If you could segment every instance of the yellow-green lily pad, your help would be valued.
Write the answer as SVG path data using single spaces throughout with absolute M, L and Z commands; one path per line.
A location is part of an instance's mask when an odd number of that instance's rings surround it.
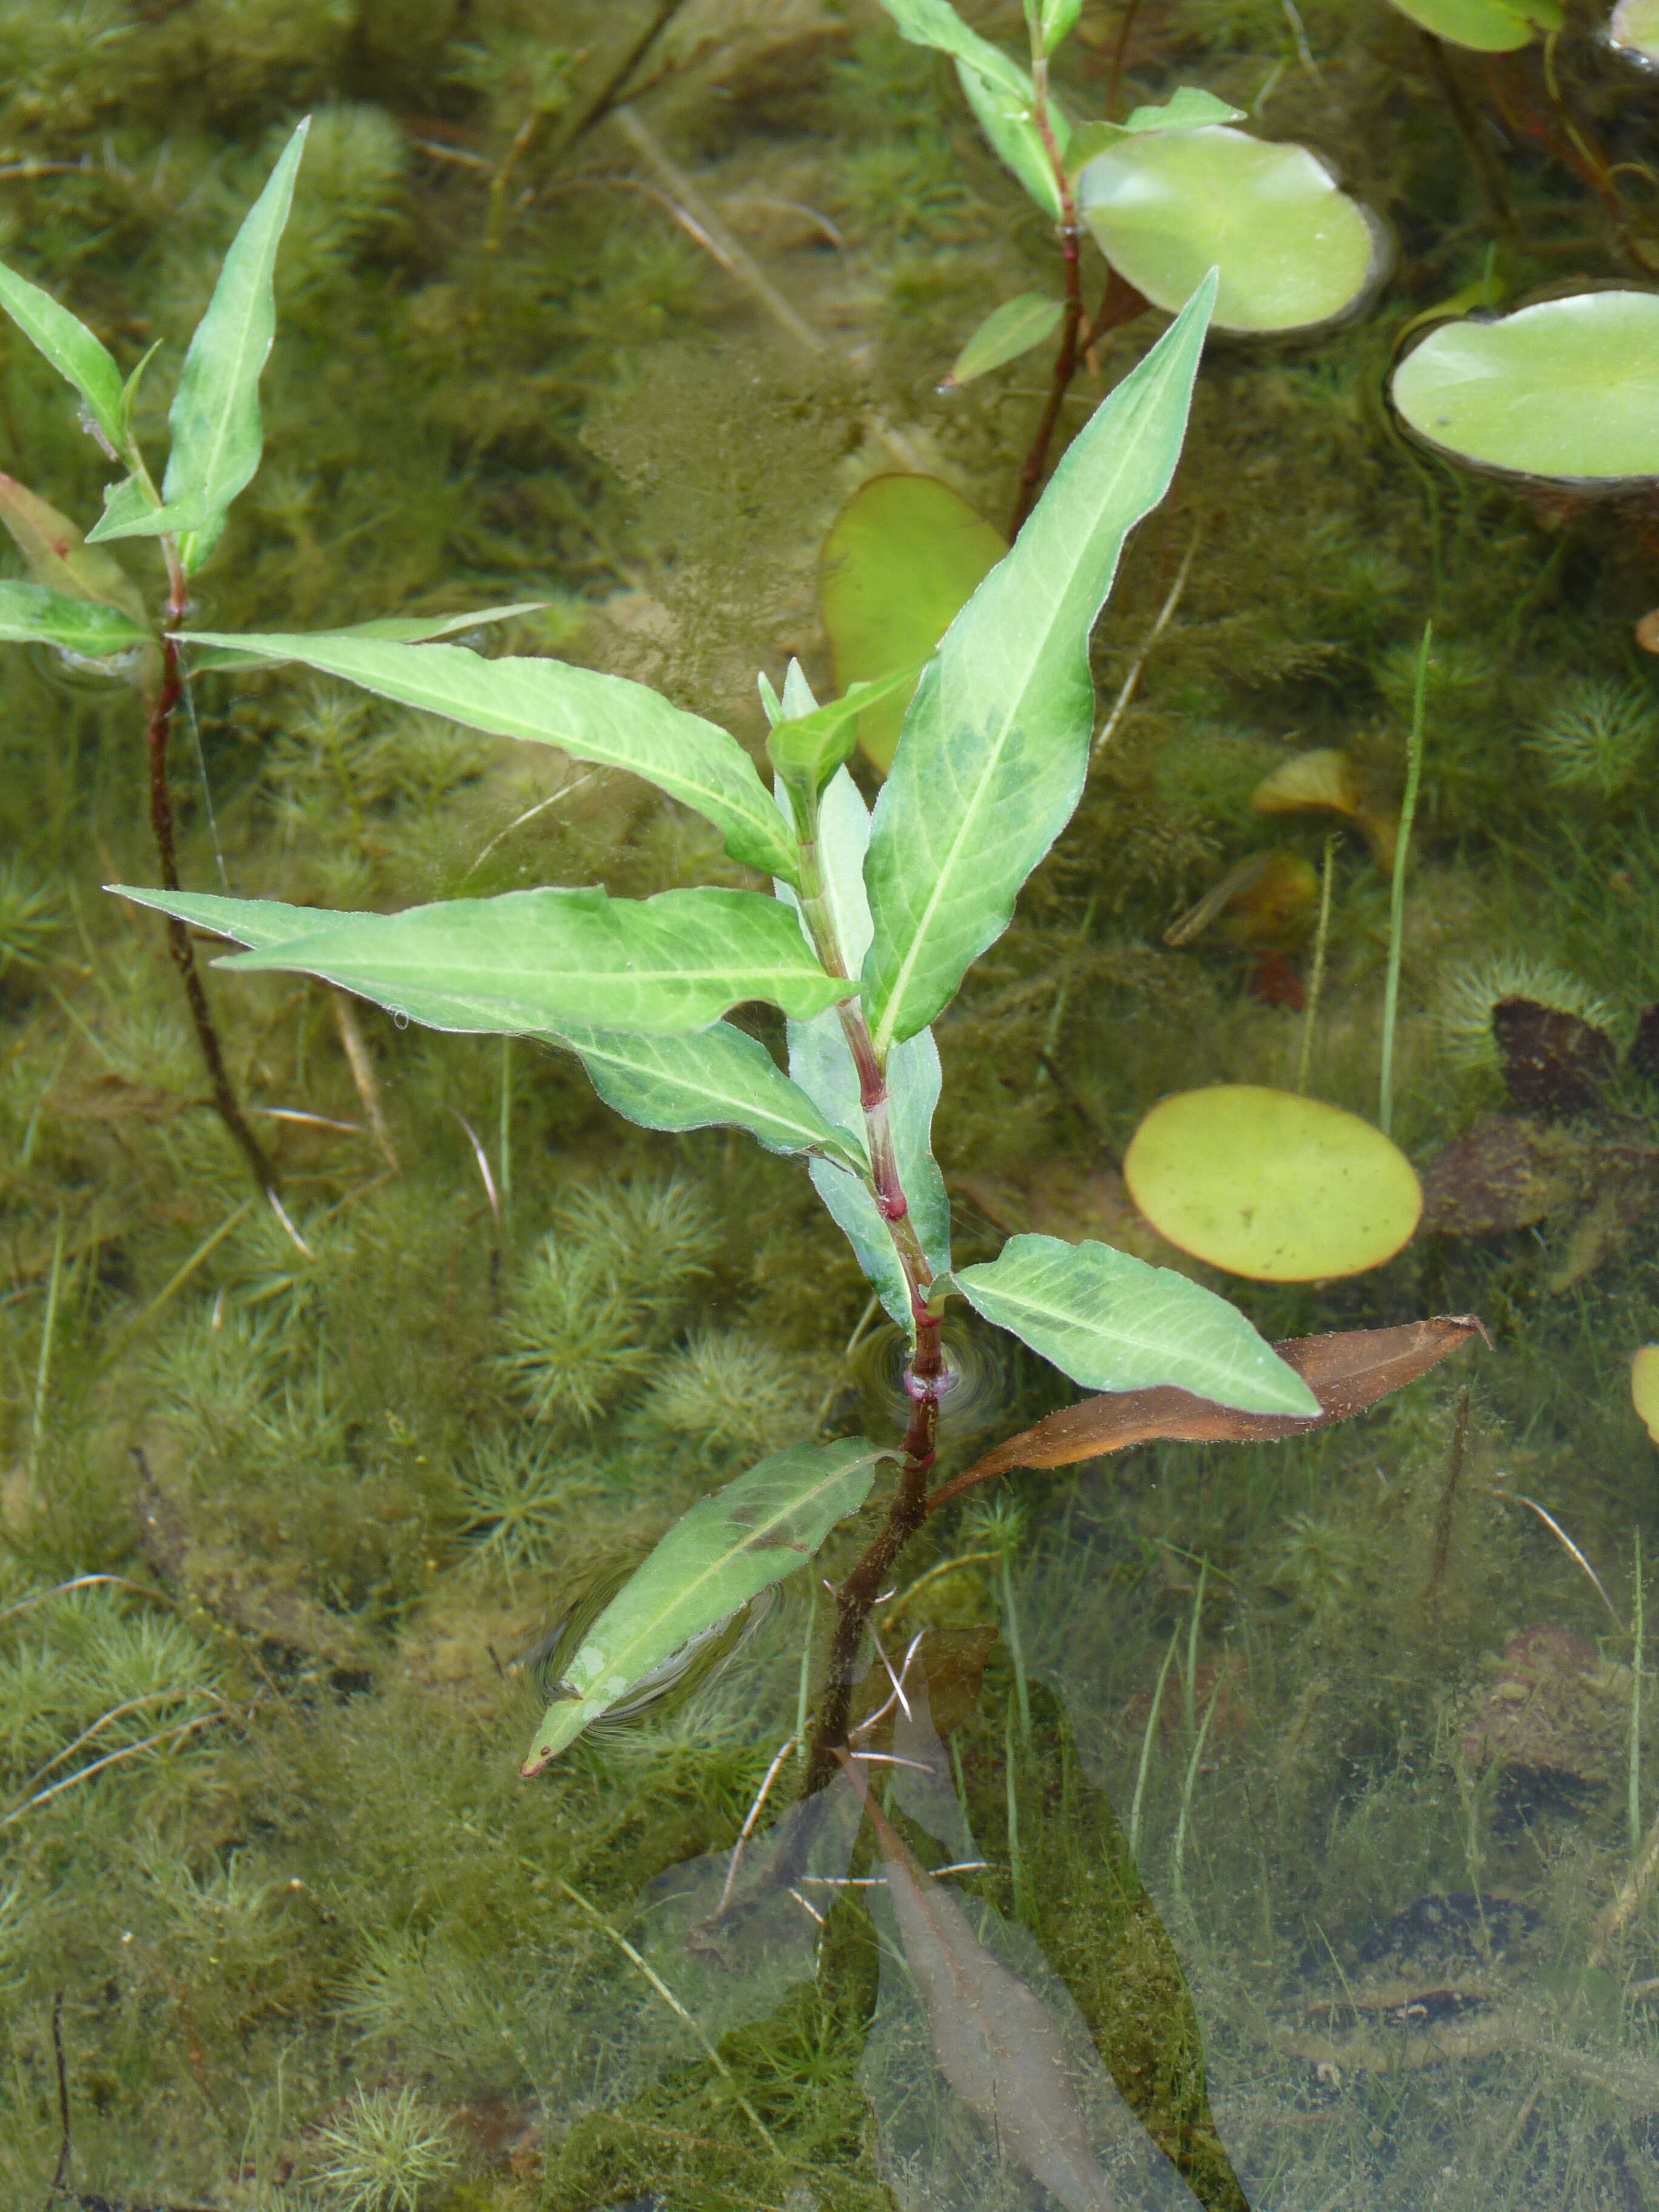
M 1614 8 L 1607 32 L 1608 41 L 1613 47 L 1650 63 L 1659 64 L 1659 0 L 1620 0 Z
M 1497 320 L 1454 322 L 1432 331 L 1396 370 L 1393 381 L 1394 404 L 1413 434 L 1455 459 L 1499 473 L 1594 486 L 1659 478 L 1659 294 L 1608 288 L 1536 303 Z
M 1302 145 L 1267 142 L 1224 125 L 1127 136 L 1087 164 L 1079 179 L 1079 205 L 1091 232 L 1116 270 L 1159 309 L 1177 311 L 1212 265 L 1221 271 L 1212 328 L 1242 333 L 1280 334 L 1327 325 L 1357 309 L 1386 273 L 1391 252 L 1387 234 L 1374 216 L 1342 191 L 1320 161 Z
M 1393 0 L 1399 11 L 1431 33 L 1459 46 L 1481 52 L 1512 52 L 1528 44 L 1537 31 L 1559 30 L 1565 20 L 1559 0 Z
M 1639 1348 L 1632 1358 L 1631 1368 L 1631 1393 L 1635 1410 L 1644 1423 L 1651 1439 L 1659 1443 L 1659 1345 L 1649 1344 Z
M 1355 1274 L 1383 1263 L 1410 1241 L 1422 1211 L 1422 1192 L 1411 1163 L 1386 1136 L 1359 1116 L 1324 1103 L 1260 1085 L 1220 1085 L 1164 1097 L 1141 1121 L 1123 1162 L 1124 1178 L 1139 1211 L 1170 1243 L 1231 1273 L 1261 1280 L 1302 1281 Z
M 859 489 L 831 527 L 820 559 L 820 602 L 838 690 L 845 694 L 855 683 L 873 682 L 928 660 L 953 619 L 1008 547 L 1001 534 L 944 482 L 921 474 L 889 474 L 872 478 Z M 866 756 L 884 774 L 891 764 L 913 685 L 890 694 L 859 716 L 859 743 Z

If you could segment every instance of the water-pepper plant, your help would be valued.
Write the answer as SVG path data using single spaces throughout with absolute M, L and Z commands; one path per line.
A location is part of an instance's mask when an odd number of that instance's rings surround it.
M 14 477 L 0 474 L 0 518 L 27 570 L 25 580 L 0 580 L 0 642 L 46 645 L 74 665 L 129 684 L 143 702 L 149 812 L 163 887 L 179 889 L 170 757 L 173 728 L 194 671 L 234 662 L 182 653 L 176 633 L 190 611 L 191 583 L 217 549 L 233 501 L 258 473 L 264 443 L 258 386 L 275 334 L 274 270 L 309 125 L 295 129 L 227 252 L 210 302 L 191 340 L 169 412 L 171 447 L 159 489 L 147 461 L 134 419 L 142 385 L 160 346 L 152 346 L 125 376 L 100 338 L 50 295 L 0 263 L 0 307 L 79 397 L 81 422 L 118 473 L 106 489 L 104 513 L 87 532 Z M 170 921 L 167 939 L 206 1069 L 214 1106 L 283 1221 L 270 1164 L 236 1097 L 186 927 Z M 160 555 L 160 603 L 153 605 L 106 544 L 122 539 L 149 539 Z M 528 610 L 515 607 L 436 623 L 400 617 L 368 624 L 368 634 L 407 639 L 466 628 Z
M 1171 483 L 1219 277 L 1206 272 L 1168 330 L 1074 439 L 1035 511 L 926 660 L 820 706 L 793 664 L 779 696 L 764 677 L 771 787 L 735 737 L 638 684 L 547 657 L 495 657 L 434 639 L 480 619 L 381 623 L 320 633 L 223 634 L 188 626 L 188 586 L 260 458 L 256 380 L 271 336 L 270 264 L 303 135 L 297 133 L 240 236 L 186 363 L 173 410 L 173 456 L 158 495 L 131 434 L 131 391 L 97 340 L 46 295 L 9 276 L 5 304 L 80 393 L 124 475 L 85 542 L 37 512 L 36 580 L 0 589 L 8 632 L 100 660 L 130 656 L 150 697 L 152 778 L 165 761 L 167 721 L 193 670 L 296 665 L 473 730 L 559 748 L 568 757 L 639 775 L 715 826 L 730 855 L 771 888 L 693 887 L 637 899 L 557 885 L 381 913 L 342 913 L 182 890 L 170 841 L 159 839 L 161 885 L 117 889 L 164 915 L 193 975 L 192 930 L 240 945 L 222 968 L 307 974 L 434 1029 L 540 1038 L 574 1052 L 611 1108 L 656 1131 L 735 1126 L 775 1152 L 799 1155 L 907 1344 L 905 1436 L 798 1444 L 769 1456 L 686 1513 L 580 1638 L 523 1764 L 533 1774 L 613 1707 L 636 1700 L 764 1589 L 809 1565 L 836 1526 L 866 1504 L 884 1463 L 896 1467 L 883 1529 L 842 1586 L 807 1786 L 834 1777 L 867 1616 L 899 1552 L 939 1505 L 1014 1464 L 1057 1465 L 1153 1434 L 1285 1436 L 1358 1409 L 1462 1342 L 1470 1325 L 1451 1322 L 1269 1346 L 1231 1304 L 1191 1280 L 1097 1242 L 1016 1235 L 993 1261 L 953 1267 L 945 1185 L 930 1145 L 942 1073 L 931 1025 L 1011 920 L 1017 897 L 1079 802 L 1094 727 L 1089 642 L 1128 533 Z M 940 1321 L 955 1296 L 1098 1397 L 930 1490 L 941 1404 L 952 1387 Z M 847 771 L 860 713 L 896 688 L 915 691 L 873 814 Z M 159 540 L 169 588 L 156 625 L 99 548 L 122 535 Z M 787 1018 L 787 1069 L 730 1014 L 758 1001 Z
M 902 37 L 951 56 L 963 93 L 995 152 L 1056 228 L 1063 269 L 1063 297 L 1031 291 L 1000 303 L 967 339 L 945 380 L 945 389 L 963 384 L 1055 339 L 1049 394 L 1022 471 L 1011 529 L 1017 532 L 1034 502 L 1068 387 L 1093 347 L 1109 333 L 1150 311 L 1175 312 L 1209 268 L 1218 272 L 1212 327 L 1255 337 L 1301 335 L 1344 319 L 1368 301 L 1392 264 L 1391 240 L 1376 217 L 1342 191 L 1318 157 L 1300 145 L 1270 143 L 1234 128 L 1244 114 L 1204 89 L 1182 86 L 1166 102 L 1137 106 L 1122 120 L 1070 117 L 1050 86 L 1051 59 L 1078 23 L 1081 0 L 1024 0 L 1030 64 L 1018 61 L 967 25 L 947 0 L 881 0 Z M 1092 312 L 1085 305 L 1082 246 L 1091 236 L 1106 263 L 1106 282 Z

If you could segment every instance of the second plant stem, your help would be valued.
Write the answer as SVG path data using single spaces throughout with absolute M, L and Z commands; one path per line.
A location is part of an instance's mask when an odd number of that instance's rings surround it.
M 184 695 L 185 678 L 177 643 L 171 633 L 186 618 L 188 582 L 172 541 L 164 539 L 170 580 L 165 634 L 160 647 L 161 672 L 148 701 L 147 755 L 149 812 L 163 888 L 171 892 L 180 890 L 168 758 L 173 715 Z M 269 1196 L 275 1193 L 275 1179 L 270 1161 L 243 1115 L 227 1069 L 222 1044 L 208 1004 L 187 924 L 174 915 L 167 920 L 169 951 L 181 982 L 207 1073 L 214 1105 L 225 1127 L 243 1152 L 259 1187 Z

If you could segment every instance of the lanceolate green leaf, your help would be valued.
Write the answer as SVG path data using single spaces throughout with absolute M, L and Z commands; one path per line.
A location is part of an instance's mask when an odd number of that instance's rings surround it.
M 0 473 L 0 521 L 15 542 L 33 581 L 67 597 L 99 602 L 119 610 L 142 626 L 148 628 L 143 598 L 114 556 L 98 548 L 88 548 L 78 526 L 24 485 Z
M 0 264 L 0 305 L 56 371 L 76 390 L 112 448 L 119 448 L 124 439 L 122 376 L 114 361 L 99 340 L 74 315 L 45 291 Z
M 276 331 L 272 273 L 309 122 L 300 124 L 227 253 L 215 292 L 191 340 L 169 416 L 173 441 L 159 507 L 125 525 L 106 517 L 94 538 L 177 532 L 185 567 L 191 574 L 201 567 L 218 541 L 230 503 L 258 471 L 263 437 L 257 386 Z
M 724 1021 L 698 1033 L 677 1036 L 648 1036 L 617 1030 L 567 1027 L 562 1039 L 578 1054 L 600 1098 L 625 1117 L 647 1127 L 679 1132 L 711 1126 L 733 1126 L 746 1129 L 768 1150 L 781 1154 L 820 1154 L 855 1176 L 869 1173 L 863 1145 L 845 1128 L 836 1127 L 799 1086 L 781 1071 L 760 1042 Z
M 846 696 L 796 716 L 781 715 L 774 721 L 767 750 L 775 768 L 786 784 L 811 789 L 815 797 L 855 748 L 860 714 L 915 684 L 924 662 L 919 658 L 908 665 L 867 682 L 852 684 Z
M 331 634 L 337 636 L 415 643 L 466 632 L 540 611 L 547 602 L 514 603 L 459 615 L 378 617 Z M 267 656 L 224 647 L 192 652 L 189 658 L 191 674 L 246 670 L 278 665 Z
M 964 94 L 996 152 L 1044 211 L 1058 218 L 1061 211 L 1059 187 L 1048 150 L 1031 114 L 1033 94 L 1028 82 L 1024 93 L 1011 92 L 1001 81 L 989 78 L 964 61 L 957 61 L 957 75 Z M 1069 124 L 1052 95 L 1048 105 L 1048 123 L 1056 149 L 1063 160 L 1070 137 Z
M 546 658 L 508 657 L 489 660 L 458 647 L 391 642 L 344 632 L 252 635 L 184 632 L 181 642 L 234 651 L 269 663 L 296 662 L 399 702 L 482 732 L 559 747 L 573 758 L 625 770 L 646 779 L 715 823 L 733 858 L 767 873 L 795 881 L 798 863 L 793 838 L 748 755 L 730 734 L 638 684 Z
M 800 1444 L 769 1457 L 695 1506 L 676 1523 L 588 1632 L 570 1666 L 560 1696 L 548 1708 L 521 1771 L 527 1777 L 537 1773 L 641 1680 L 695 1637 L 720 1623 L 761 1591 L 809 1563 L 836 1523 L 857 1510 L 869 1492 L 881 1451 L 862 1438 L 823 1445 Z
M 917 1234 L 936 1274 L 950 1270 L 950 1206 L 943 1176 L 931 1152 L 931 1124 L 940 1091 L 941 1063 L 930 1030 L 923 1030 L 892 1050 L 885 1066 L 896 1157 Z M 870 938 L 872 926 L 861 873 L 870 832 L 869 811 L 844 769 L 831 781 L 820 810 L 820 862 L 840 943 L 850 968 L 856 971 Z M 890 1233 L 865 1181 L 827 1156 L 811 1160 L 808 1171 L 827 1209 L 851 1243 L 862 1268 L 891 1317 L 908 1331 L 913 1324 L 907 1281 Z M 831 1011 L 808 1023 L 789 1024 L 790 1074 L 831 1121 L 855 1127 L 860 1123 L 859 1078 L 837 1014 Z
M 951 1000 L 968 965 L 1007 927 L 1018 890 L 1076 807 L 1086 772 L 1095 702 L 1088 657 L 1090 631 L 1109 589 L 1127 531 L 1164 496 L 1175 470 L 1216 286 L 1212 272 L 1149 355 L 1103 404 L 1071 447 L 1013 548 L 988 575 L 949 629 L 920 684 L 875 813 L 866 871 L 875 933 L 862 973 L 865 1004 L 878 1052 L 916 1033 Z
M 96 601 L 72 597 L 37 584 L 9 581 L 0 582 L 0 642 L 41 642 L 88 659 L 101 659 L 123 653 L 149 641 L 149 633 L 120 610 Z
M 1013 1334 L 1075 1380 L 1091 1389 L 1116 1392 L 1170 1384 L 1224 1406 L 1259 1413 L 1316 1417 L 1322 1408 L 1308 1386 L 1230 1304 L 1187 1278 L 1091 1240 L 1073 1245 L 1047 1236 L 1023 1235 L 1011 1238 L 996 1261 L 961 1270 L 953 1278 L 958 1288 L 981 1316 Z
M 1045 342 L 1058 327 L 1064 312 L 1062 303 L 1042 293 L 1026 293 L 1002 303 L 978 326 L 957 357 L 941 388 L 956 388 L 1018 357 Z
M 562 1033 L 570 1026 L 619 1026 L 661 1036 L 704 1029 L 737 1002 L 763 999 L 809 1019 L 846 992 L 847 985 L 824 974 L 803 941 L 795 917 L 775 901 L 752 892 L 705 888 L 667 892 L 644 901 L 611 898 L 603 889 L 544 889 L 417 907 L 395 915 L 342 914 L 117 886 L 121 895 L 254 946 L 221 965 L 313 974 L 423 1025 L 443 1030 L 504 1034 Z M 276 914 L 289 917 L 285 935 L 271 933 Z
M 881 0 L 885 10 L 905 40 L 948 53 L 1012 99 L 1030 106 L 1035 94 L 1030 74 L 1001 50 L 971 29 L 945 0 Z

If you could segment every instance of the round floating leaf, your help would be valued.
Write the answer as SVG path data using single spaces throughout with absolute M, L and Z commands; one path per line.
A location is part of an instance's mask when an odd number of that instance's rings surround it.
M 1221 270 L 1213 327 L 1238 332 L 1282 333 L 1326 325 L 1354 310 L 1387 271 L 1387 235 L 1370 212 L 1343 193 L 1316 156 L 1302 146 L 1267 143 L 1222 125 L 1194 129 L 1147 131 L 1127 137 L 1086 165 L 1079 181 L 1079 201 L 1088 227 L 1115 269 L 1157 307 L 1172 312 L 1185 301 L 1210 266 Z
M 1655 1442 L 1659 1443 L 1659 1345 L 1646 1345 L 1638 1349 L 1632 1358 L 1631 1368 L 1631 1389 L 1633 1406 Z
M 855 683 L 876 681 L 929 659 L 957 614 L 1008 548 L 1001 534 L 944 483 L 923 475 L 892 474 L 872 478 L 851 500 L 830 530 L 821 558 L 820 591 L 823 616 L 833 653 L 837 688 L 844 693 Z M 860 744 L 884 774 L 891 763 L 911 693 L 902 688 L 860 716 Z
M 1299 1281 L 1343 1276 L 1378 1266 L 1402 1248 L 1415 1230 L 1422 1207 L 1421 1190 L 1411 1164 L 1385 1136 L 1360 1117 L 1328 1104 L 1258 1085 L 1224 1085 L 1168 1097 L 1153 1108 L 1137 1129 L 1123 1163 L 1126 1182 L 1139 1208 L 1170 1242 L 1212 1264 L 1256 1280 Z
M 1510 52 L 1528 44 L 1537 30 L 1558 30 L 1565 20 L 1558 0 L 1394 0 L 1400 11 L 1425 29 L 1455 44 L 1480 52 Z
M 1615 47 L 1650 63 L 1659 64 L 1659 0 L 1620 0 L 1614 9 L 1607 33 L 1609 42 Z
M 1659 477 L 1659 294 L 1607 289 L 1540 302 L 1492 322 L 1455 322 L 1434 331 L 1401 364 L 1393 379 L 1394 404 L 1413 434 L 1455 459 L 1498 472 L 1592 484 Z

